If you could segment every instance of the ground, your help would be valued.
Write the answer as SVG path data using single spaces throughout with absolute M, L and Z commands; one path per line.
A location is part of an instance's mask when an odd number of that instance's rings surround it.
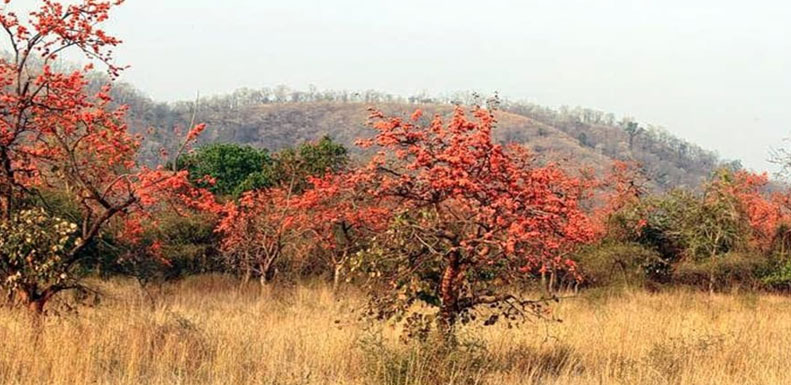
M 510 330 L 501 325 L 469 327 L 460 332 L 461 349 L 448 355 L 432 344 L 406 346 L 398 340 L 398 328 L 370 327 L 357 316 L 364 297 L 350 288 L 335 297 L 324 284 L 309 284 L 262 290 L 253 285 L 241 289 L 236 281 L 223 277 L 205 276 L 167 285 L 145 296 L 133 282 L 116 280 L 96 284 L 105 295 L 97 305 L 49 316 L 37 330 L 24 312 L 3 308 L 0 312 L 0 384 L 456 384 L 791 384 L 791 372 L 787 371 L 791 333 L 791 297 L 743 293 L 713 294 L 684 291 L 649 293 L 638 290 L 590 290 L 556 304 L 553 311 L 564 322 L 538 322 Z

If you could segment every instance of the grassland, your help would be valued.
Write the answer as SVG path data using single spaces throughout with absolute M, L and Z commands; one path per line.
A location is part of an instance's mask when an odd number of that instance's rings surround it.
M 26 313 L 7 309 L 0 310 L 0 384 L 492 384 L 790 384 L 791 300 L 781 296 L 745 294 L 710 294 L 679 291 L 652 294 L 640 291 L 588 292 L 559 303 L 554 310 L 564 322 L 527 324 L 511 331 L 501 326 L 469 327 L 460 331 L 461 349 L 449 353 L 431 344 L 406 346 L 398 341 L 399 329 L 372 327 L 358 319 L 357 312 L 364 299 L 351 289 L 336 297 L 322 284 L 265 290 L 252 286 L 240 289 L 237 283 L 223 277 L 200 277 L 166 286 L 151 299 L 130 282 L 115 281 L 98 285 L 105 294 L 100 304 L 47 318 L 41 328 L 35 329 Z

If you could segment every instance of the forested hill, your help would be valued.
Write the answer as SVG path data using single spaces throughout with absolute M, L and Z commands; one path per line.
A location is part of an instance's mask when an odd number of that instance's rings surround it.
M 542 159 L 573 167 L 589 166 L 602 173 L 615 159 L 641 162 L 655 186 L 661 189 L 697 186 L 721 163 L 716 154 L 673 136 L 663 129 L 640 124 L 597 111 L 579 108 L 554 110 L 531 104 L 506 102 L 498 104 L 496 138 L 501 141 L 525 143 Z M 200 142 L 234 142 L 275 150 L 328 135 L 355 152 L 354 140 L 371 135 L 365 124 L 369 107 L 373 106 L 386 112 L 408 114 L 416 108 L 422 108 L 426 114 L 448 114 L 455 102 L 470 103 L 474 96 L 466 94 L 443 98 L 414 97 L 400 98 L 371 91 L 361 93 L 339 92 L 296 92 L 282 87 L 277 89 L 241 90 L 228 95 L 200 99 L 197 121 L 208 123 L 208 127 Z M 186 127 L 192 116 L 194 100 L 169 104 L 156 102 L 142 95 L 132 87 L 121 84 L 114 89 L 116 101 L 130 106 L 129 123 L 135 132 L 147 132 L 144 153 L 145 160 L 154 161 L 163 149 L 176 148 L 177 132 L 174 127 Z

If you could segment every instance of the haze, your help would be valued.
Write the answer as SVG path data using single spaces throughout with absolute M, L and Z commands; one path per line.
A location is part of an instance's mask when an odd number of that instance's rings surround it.
M 509 98 L 523 99 L 549 106 L 583 106 L 636 118 L 640 122 L 663 126 L 675 134 L 756 170 L 775 170 L 767 160 L 770 148 L 783 145 L 782 139 L 790 136 L 791 62 L 791 4 L 779 1 L 632 1 L 440 1 L 384 1 L 128 0 L 117 12 L 109 30 L 126 41 L 118 50 L 119 62 L 134 64 L 122 77 L 155 99 L 167 101 L 193 98 L 198 89 L 203 95 L 232 92 L 235 88 L 287 85 L 293 88 L 346 89 L 374 89 L 404 95 L 425 91 L 432 95 L 461 90 L 496 91 Z

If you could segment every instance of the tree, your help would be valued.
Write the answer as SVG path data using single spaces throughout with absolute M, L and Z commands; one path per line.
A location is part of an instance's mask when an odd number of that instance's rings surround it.
M 242 192 L 274 185 L 273 177 L 264 171 L 270 169 L 273 161 L 269 155 L 268 151 L 242 145 L 221 143 L 204 146 L 189 154 L 180 157 L 178 161 L 178 168 L 189 172 L 190 178 L 196 186 L 207 188 L 215 194 L 239 196 Z
M 529 317 L 537 304 L 502 290 L 509 283 L 518 283 L 525 277 L 547 271 L 567 271 L 574 274 L 576 267 L 566 256 L 579 244 L 591 241 L 595 235 L 590 220 L 580 208 L 579 202 L 587 196 L 588 182 L 570 176 L 555 166 L 537 166 L 532 156 L 519 146 L 502 147 L 491 140 L 495 122 L 491 111 L 474 106 L 471 120 L 459 106 L 448 123 L 437 115 L 426 125 L 420 124 L 423 115 L 419 109 L 407 120 L 372 111 L 370 126 L 376 131 L 375 137 L 359 142 L 364 146 L 375 146 L 381 151 L 366 167 L 353 176 L 355 183 L 360 183 L 372 198 L 392 209 L 394 217 L 386 231 L 377 235 L 358 266 L 375 278 L 385 296 L 375 299 L 378 317 L 387 318 L 403 316 L 414 302 L 419 301 L 439 308 L 437 321 L 445 336 L 450 336 L 458 320 L 468 320 L 481 308 L 499 307 L 503 313 L 486 319 L 490 324 L 501 316 L 508 320 Z
M 295 191 L 300 192 L 309 187 L 308 178 L 312 176 L 321 176 L 327 173 L 339 172 L 347 166 L 349 161 L 348 152 L 344 146 L 335 142 L 330 138 L 325 136 L 315 142 L 304 142 L 296 148 L 287 148 L 280 151 L 275 155 L 275 160 L 267 170 L 266 174 L 271 176 L 275 184 L 287 184 L 294 180 Z
M 629 150 L 631 151 L 633 148 L 634 138 L 644 132 L 643 128 L 639 127 L 638 123 L 633 121 L 624 121 L 622 124 L 624 131 L 628 134 L 629 138 Z
M 92 65 L 67 73 L 54 71 L 52 65 L 59 55 L 70 51 L 80 53 L 89 60 L 105 64 L 111 77 L 115 77 L 123 69 L 112 62 L 112 48 L 121 42 L 100 28 L 108 19 L 110 10 L 123 1 L 84 0 L 76 4 L 66 5 L 52 0 L 42 0 L 37 10 L 22 18 L 6 9 L 8 2 L 0 11 L 0 24 L 6 32 L 10 56 L 0 57 L 0 212 L 7 237 L 0 255 L 0 281 L 6 289 L 14 291 L 35 313 L 42 313 L 48 300 L 61 291 L 78 286 L 81 278 L 77 268 L 86 257 L 85 250 L 112 220 L 121 216 L 129 218 L 170 198 L 203 206 L 211 204 L 214 199 L 203 191 L 192 189 L 186 179 L 186 173 L 139 167 L 135 157 L 142 138 L 130 134 L 124 121 L 125 107 L 111 108 L 110 85 L 104 86 L 97 95 L 90 95 L 86 89 Z M 76 228 L 36 206 L 47 208 L 48 203 L 43 192 L 48 189 L 63 190 L 81 210 Z M 52 243 L 45 238 L 28 243 L 28 236 L 10 238 L 10 234 L 41 234 L 46 226 L 69 229 L 63 235 L 65 242 Z M 197 125 L 187 135 L 187 140 L 193 140 L 205 126 Z M 20 221 L 38 224 L 29 229 L 20 228 Z
M 349 188 L 339 189 L 340 185 L 329 187 L 319 182 L 323 176 L 330 176 L 344 168 L 349 160 L 346 149 L 325 136 L 317 142 L 307 142 L 294 149 L 285 149 L 276 154 L 271 163 L 263 168 L 262 172 L 250 175 L 266 175 L 270 184 L 243 193 L 237 202 L 229 202 L 223 210 L 222 219 L 216 230 L 223 235 L 222 250 L 228 262 L 243 272 L 245 282 L 254 274 L 260 276 L 262 285 L 274 279 L 277 264 L 287 252 L 308 248 L 309 244 L 301 241 L 308 231 L 318 235 L 317 228 L 325 229 L 342 220 L 343 216 L 338 216 L 330 210 L 343 208 L 334 204 L 341 196 L 348 197 Z M 331 247 L 327 238 L 320 238 L 319 244 Z M 340 266 L 346 260 L 330 253 L 336 257 L 335 262 Z M 305 193 L 312 189 L 311 194 Z
M 602 227 L 601 232 L 607 232 L 618 231 L 623 228 L 617 224 L 612 222 L 623 219 L 620 215 L 627 208 L 631 209 L 639 205 L 647 192 L 647 179 L 644 174 L 643 168 L 638 163 L 619 161 L 615 161 L 612 165 L 610 171 L 603 182 L 603 186 L 606 190 L 604 199 L 605 203 L 598 213 L 599 221 Z M 608 235 L 617 238 L 621 235 L 615 234 Z
M 345 173 L 332 173 L 319 178 L 309 177 L 310 186 L 302 195 L 302 208 L 305 212 L 310 240 L 314 247 L 308 251 L 326 260 L 332 272 L 333 291 L 337 293 L 343 271 L 354 257 L 365 249 L 368 239 L 385 228 L 390 218 L 390 210 L 379 205 L 354 183 L 354 179 Z
M 290 186 L 262 189 L 243 193 L 237 202 L 228 202 L 222 210 L 223 216 L 215 231 L 222 234 L 221 249 L 230 265 L 242 271 L 245 283 L 254 275 L 259 276 L 262 285 L 272 281 L 276 272 L 276 264 L 283 256 L 287 248 L 299 246 L 298 240 L 302 235 L 308 222 L 304 214 L 300 197 L 293 192 L 293 182 Z
M 625 241 L 636 242 L 657 251 L 663 256 L 663 266 L 653 266 L 656 277 L 668 278 L 671 270 L 677 262 L 685 261 L 691 264 L 702 263 L 708 267 L 709 290 L 714 290 L 716 261 L 733 251 L 749 251 L 753 255 L 761 255 L 771 249 L 775 242 L 781 224 L 788 223 L 789 218 L 781 195 L 770 195 L 763 191 L 768 182 L 767 174 L 754 174 L 743 170 L 735 171 L 726 167 L 718 170 L 704 186 L 702 193 L 697 194 L 690 191 L 676 190 L 666 194 L 631 200 L 615 208 L 609 223 L 610 233 Z

